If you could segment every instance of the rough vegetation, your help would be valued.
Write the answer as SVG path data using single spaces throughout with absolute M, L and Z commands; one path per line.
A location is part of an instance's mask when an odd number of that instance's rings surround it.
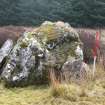
M 83 42 L 83 47 L 84 45 L 83 49 L 84 55 L 84 60 L 87 64 L 88 63 L 92 64 L 93 60 L 93 51 L 95 40 L 96 31 L 97 32 L 99 32 L 99 40 L 100 38 L 99 43 L 99 47 L 100 47 L 98 51 L 97 52 L 97 58 L 98 56 L 97 61 L 100 62 L 101 66 L 104 66 L 105 68 L 105 52 L 104 54 L 105 50 L 105 30 L 103 29 L 90 29 L 82 28 L 78 28 L 76 29 L 82 42 Z
M 87 82 L 83 82 L 79 84 L 72 83 L 68 85 L 66 84 L 61 84 L 63 85 L 58 84 L 57 87 L 41 86 L 32 86 L 21 88 L 8 88 L 8 89 L 4 87 L 3 83 L 0 83 L 0 105 L 35 105 L 104 105 L 105 101 L 105 74 L 104 70 L 100 69 L 102 67 L 98 66 L 97 65 L 97 70 L 95 74 L 95 78 L 93 79 L 88 80 Z
M 104 11 L 105 5 L 105 1 L 103 0 L 93 0 L 92 4 L 91 1 L 92 0 L 43 0 L 14 0 L 16 1 L 8 0 L 1 0 L 0 3 L 0 17 L 1 17 L 0 21 L 0 25 L 17 25 L 22 26 L 26 25 L 27 26 L 38 25 L 42 23 L 42 22 L 46 20 L 55 21 L 60 20 L 68 22 L 73 26 L 80 27 L 86 27 L 105 26 L 105 15 Z
M 6 40 L 11 39 L 12 39 L 15 44 L 17 40 L 20 36 L 21 36 L 24 31 L 26 31 L 26 28 L 28 31 L 28 28 L 24 27 L 19 26 L 21 27 L 13 26 L 7 26 L 3 27 L 0 27 L 0 48 Z
M 52 90 L 51 92 L 54 97 L 65 98 L 63 99 L 69 100 L 72 104 L 69 105 L 82 105 L 80 104 L 87 105 L 104 105 L 105 97 L 105 73 L 103 69 L 99 66 L 97 64 L 97 69 L 95 73 L 95 77 L 89 78 L 85 81 L 81 80 L 79 84 L 77 83 L 72 82 L 69 84 L 66 83 L 62 84 L 57 84 L 52 86 Z

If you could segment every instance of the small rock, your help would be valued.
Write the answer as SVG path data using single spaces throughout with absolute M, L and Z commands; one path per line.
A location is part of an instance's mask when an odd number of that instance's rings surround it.
M 88 65 L 81 60 L 79 59 L 72 58 L 68 60 L 64 63 L 64 64 L 62 68 L 63 75 L 65 76 L 66 80 L 70 81 L 73 77 L 74 80 L 77 80 L 87 78 L 89 72 L 89 68 Z

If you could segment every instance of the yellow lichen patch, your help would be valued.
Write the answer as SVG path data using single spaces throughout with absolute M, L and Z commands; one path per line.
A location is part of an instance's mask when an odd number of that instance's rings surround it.
M 41 26 L 38 31 L 40 34 L 41 35 L 43 36 L 41 37 L 45 36 L 43 37 L 47 37 L 48 40 L 52 40 L 58 38 L 57 30 L 56 30 L 55 26 L 51 25 L 47 25 L 45 26 Z
M 29 32 L 27 38 L 31 39 L 32 37 L 33 39 L 33 35 L 34 33 L 33 32 Z

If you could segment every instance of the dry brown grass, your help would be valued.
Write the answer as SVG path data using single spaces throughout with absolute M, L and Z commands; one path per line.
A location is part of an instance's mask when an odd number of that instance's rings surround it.
M 13 40 L 14 42 L 21 36 L 24 31 L 32 29 L 30 28 L 32 27 L 26 28 L 28 27 L 18 26 L 3 26 L 5 27 L 0 27 L 0 46 L 9 38 Z
M 103 104 L 105 101 L 105 72 L 100 65 L 97 65 L 96 67 L 97 69 L 95 73 L 95 76 L 87 79 L 86 81 L 81 81 L 81 83 L 77 84 L 74 82 L 66 84 L 68 83 L 66 83 L 54 85 L 55 86 L 51 85 L 54 87 L 51 87 L 51 94 L 55 97 L 60 97 L 64 99 L 68 100 L 72 102 L 76 102 L 77 104 L 78 105 L 80 103 L 85 103 L 82 105 L 92 105 L 88 103 L 92 103 L 93 105 L 97 104 L 95 105 L 105 105 Z

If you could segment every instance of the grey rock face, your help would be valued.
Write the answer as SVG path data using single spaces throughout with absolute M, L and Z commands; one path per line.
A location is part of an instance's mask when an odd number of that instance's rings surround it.
M 8 39 L 4 44 L 0 50 L 0 68 L 2 68 L 4 63 L 5 63 L 5 61 L 6 59 L 13 47 L 13 41 L 10 39 Z
M 8 55 L 13 47 L 13 41 L 9 39 L 4 43 L 4 44 L 0 50 L 0 64 L 7 55 L 8 57 Z
M 86 79 L 86 77 L 87 77 L 89 72 L 89 68 L 88 65 L 81 60 L 80 59 L 70 58 L 71 59 L 67 60 L 67 63 L 66 61 L 62 67 L 62 71 L 64 78 L 68 81 L 70 81 L 72 79 L 77 80 L 82 79 Z
M 4 81 L 8 84 L 16 86 L 23 86 L 29 84 L 34 84 L 38 82 L 43 82 L 43 80 L 45 81 L 48 77 L 48 72 L 50 69 L 50 67 L 52 67 L 56 70 L 61 70 L 62 65 L 66 62 L 69 55 L 76 57 L 75 56 L 75 49 L 80 42 L 79 37 L 76 31 L 71 28 L 67 23 L 59 22 L 51 23 L 53 22 L 46 22 L 42 24 L 42 25 L 31 32 L 25 32 L 23 36 L 19 38 L 19 39 L 10 54 L 8 58 L 8 61 L 6 65 L 2 74 L 2 77 Z
M 21 82 L 25 84 L 26 80 L 28 83 L 28 80 L 30 73 L 35 74 L 35 77 L 39 78 L 41 78 L 37 76 L 41 76 L 42 72 L 40 69 L 41 69 L 42 63 L 41 65 L 41 60 L 44 56 L 45 51 L 44 50 L 41 46 L 41 44 L 34 38 L 29 39 L 31 40 L 27 39 L 27 37 L 28 33 L 25 33 L 25 37 L 21 40 L 21 37 L 19 40 L 9 56 L 9 60 L 2 74 L 2 77 L 7 81 L 5 82 L 11 83 L 15 85 L 16 85 Z M 26 47 L 24 44 L 23 39 L 26 40 L 27 40 L 28 45 Z

